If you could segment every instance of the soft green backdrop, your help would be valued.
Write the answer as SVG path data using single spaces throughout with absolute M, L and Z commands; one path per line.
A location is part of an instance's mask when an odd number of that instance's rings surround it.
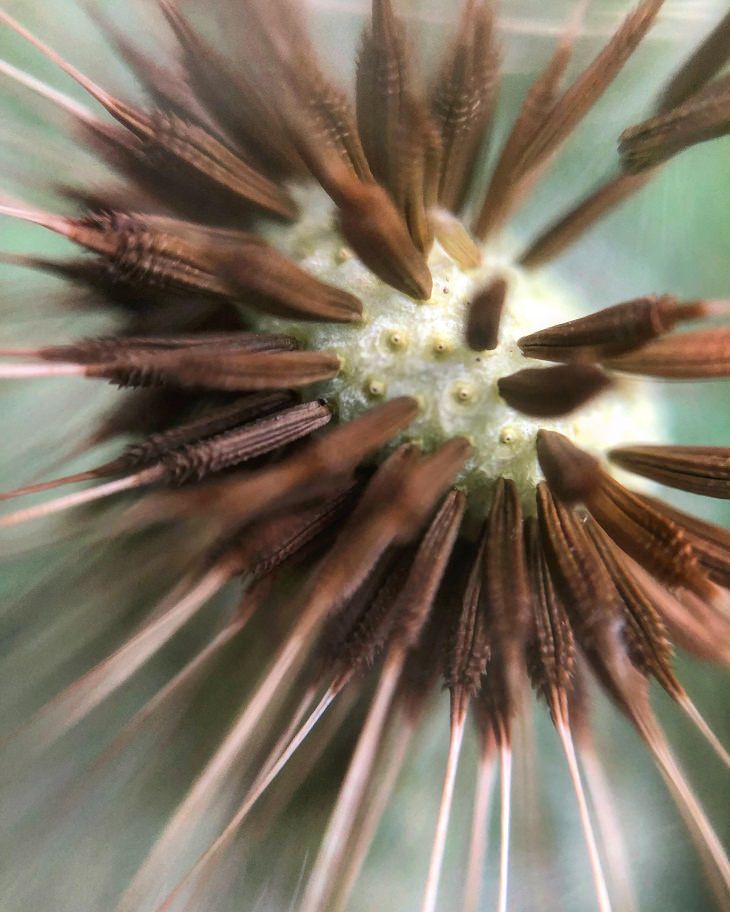
M 65 822 L 61 840 L 45 839 L 54 793 L 69 786 L 84 761 L 193 649 L 197 638 L 212 623 L 220 602 L 128 687 L 43 760 L 28 767 L 13 751 L 3 769 L 2 844 L 6 861 L 0 874 L 0 908 L 3 912 L 107 910 L 116 885 L 128 875 L 164 813 L 172 807 L 237 703 L 238 691 L 250 672 L 234 654 L 199 698 L 176 734 L 146 743 L 114 771 L 113 783 L 129 780 L 124 792 L 96 789 Z M 121 551 L 86 527 L 64 519 L 47 533 L 54 541 L 41 549 L 37 531 L 24 531 L 2 545 L 0 595 L 0 727 L 7 732 L 54 691 L 118 642 L 124 631 L 176 577 L 182 558 L 172 560 L 158 541 L 132 541 Z M 670 164 L 644 192 L 607 219 L 558 262 L 557 268 L 593 308 L 643 293 L 669 291 L 686 297 L 730 295 L 730 141 L 696 148 Z M 517 222 L 520 235 L 533 233 L 613 166 L 617 133 L 646 109 L 660 81 L 725 7 L 724 2 L 668 2 L 663 22 L 581 128 Z M 644 912 L 699 912 L 710 903 L 685 831 L 636 736 L 602 704 L 596 713 L 597 731 L 616 787 L 618 815 L 624 827 Z M 422 733 L 351 907 L 357 912 L 413 909 L 421 890 L 445 751 L 444 697 L 426 732 Z M 40 381 L 33 384 L 4 383 L 0 388 L 0 489 L 39 474 L 82 439 L 94 411 L 113 393 L 90 383 Z M 63 205 L 43 186 L 48 180 L 101 179 L 102 171 L 65 139 L 49 106 L 0 78 L 0 191 L 54 207 Z M 539 713 L 540 809 L 548 813 L 548 835 L 562 845 L 556 864 L 547 868 L 541 857 L 516 854 L 513 909 L 579 912 L 591 908 L 589 877 L 555 737 Z M 58 287 L 13 268 L 0 266 L 0 345 L 63 339 L 106 328 L 103 319 L 62 309 Z M 335 760 L 321 766 L 313 796 L 296 804 L 285 826 L 244 871 L 243 898 L 235 908 L 284 910 L 293 881 L 281 891 L 258 892 L 284 857 L 304 857 L 304 846 L 313 848 L 340 768 Z M 79 6 L 69 0 L 13 0 L 5 6 L 110 89 L 134 91 L 134 86 Z M 496 135 L 502 136 L 531 75 L 551 51 L 554 29 L 565 20 L 573 2 L 502 2 L 507 64 Z M 727 444 L 730 431 L 727 384 L 661 386 L 676 441 Z M 728 784 L 720 765 L 685 721 L 659 694 L 657 702 L 677 750 L 719 830 L 727 819 Z M 336 71 L 351 63 L 363 3 L 315 3 L 313 31 Z M 679 665 L 687 688 L 725 742 L 729 741 L 726 676 L 680 656 Z M 460 778 L 442 896 L 457 895 L 470 810 L 473 755 L 469 745 Z M 84 95 L 39 55 L 1 29 L 1 54 L 81 100 Z M 0 219 L 0 250 L 57 251 L 64 245 L 41 231 Z M 437 46 L 453 17 L 451 0 L 414 3 L 429 52 Z M 584 60 L 627 2 L 593 2 L 576 57 Z M 138 4 L 106 3 L 136 31 L 142 43 L 151 41 Z M 723 505 L 678 494 L 677 504 L 729 523 L 730 515 Z

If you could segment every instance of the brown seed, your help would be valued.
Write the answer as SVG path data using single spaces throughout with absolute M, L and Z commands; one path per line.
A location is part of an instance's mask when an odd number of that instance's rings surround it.
M 647 296 L 609 307 L 589 316 L 556 325 L 520 338 L 518 344 L 523 353 L 528 357 L 551 361 L 567 362 L 571 361 L 592 362 L 631 351 L 672 329 L 678 320 L 703 316 L 701 303 L 681 305 L 671 296 Z
M 392 648 L 406 651 L 414 648 L 419 640 L 451 555 L 466 507 L 466 499 L 463 493 L 452 490 L 447 495 L 420 542 L 408 575 L 393 610 L 394 622 L 391 638 Z
M 452 629 L 444 663 L 444 674 L 445 684 L 452 692 L 457 691 L 468 699 L 474 696 L 480 691 L 490 654 L 490 646 L 487 634 L 484 614 L 481 609 L 480 598 L 483 581 L 484 552 L 487 536 L 483 534 L 478 548 L 473 556 L 466 583 L 458 603 L 451 623 Z
M 721 77 L 714 82 L 710 83 L 684 103 L 668 112 L 657 115 L 622 132 L 619 143 L 619 151 L 624 169 L 634 173 L 655 167 L 691 146 L 727 135 L 730 131 L 730 77 Z
M 404 584 L 413 555 L 411 547 L 398 556 L 386 555 L 350 601 L 330 619 L 322 636 L 322 662 L 325 670 L 333 669 L 337 687 L 341 687 L 355 676 L 365 673 L 373 664 L 378 654 L 383 648 L 392 627 L 394 604 Z
M 679 527 L 608 476 L 604 475 L 601 485 L 588 499 L 587 505 L 594 518 L 619 546 L 657 578 L 669 585 L 686 587 L 704 597 L 712 598 L 715 593 L 714 588 L 701 568 L 697 557 L 688 538 Z
M 653 169 L 635 174 L 624 172 L 608 177 L 582 199 L 564 215 L 552 223 L 534 240 L 520 259 L 521 264 L 528 268 L 538 267 L 558 255 L 582 235 L 597 221 L 623 201 L 640 190 L 655 175 Z M 661 95 L 655 108 L 657 113 L 666 112 L 685 102 L 715 76 L 730 54 L 730 42 L 727 37 L 730 30 L 730 15 L 727 15 L 671 78 Z
M 653 575 L 669 585 L 686 587 L 704 597 L 713 598 L 716 594 L 715 588 L 702 570 L 690 542 L 680 527 L 651 506 L 649 502 L 622 486 L 603 470 L 594 458 L 585 453 L 560 434 L 541 430 L 538 436 L 538 457 L 551 489 L 566 502 L 581 500 L 604 531 L 628 554 Z
M 136 112 L 131 120 L 124 107 L 116 112 L 110 107 L 110 113 L 135 132 L 144 143 L 144 156 L 160 170 L 169 167 L 180 169 L 181 175 L 200 184 L 202 190 L 207 188 L 230 195 L 287 219 L 294 219 L 298 213 L 296 205 L 281 186 L 258 171 L 207 130 L 202 127 L 184 120 L 171 112 L 160 113 L 147 117 Z
M 236 244 L 209 250 L 207 254 L 212 270 L 227 286 L 231 294 L 255 309 L 280 316 L 317 321 L 344 322 L 359 322 L 362 312 L 362 304 L 354 295 L 316 279 L 288 258 L 252 234 L 238 240 Z
M 730 376 L 730 327 L 717 327 L 712 329 L 673 335 L 653 341 L 634 352 L 604 360 L 604 366 L 619 371 L 666 379 L 705 379 Z
M 305 175 L 306 169 L 288 134 L 279 109 L 270 104 L 263 81 L 250 64 L 261 57 L 260 51 L 256 54 L 240 53 L 235 68 L 215 46 L 202 37 L 182 14 L 175 0 L 159 0 L 160 6 L 180 45 L 183 66 L 191 86 L 199 100 L 240 148 L 250 151 L 255 161 L 265 166 L 277 176 Z M 252 16 L 238 38 L 246 48 L 263 40 L 259 29 L 254 27 L 254 20 Z
M 565 436 L 557 432 L 540 429 L 537 435 L 536 446 L 539 463 L 552 492 L 562 501 L 569 504 L 586 500 L 599 485 L 601 480 L 601 468 L 598 460 L 577 447 Z
M 631 472 L 672 487 L 698 494 L 726 499 L 730 497 L 730 449 L 723 447 L 642 446 L 614 448 L 609 454 L 612 461 Z
M 428 698 L 441 683 L 444 666 L 444 630 L 448 625 L 453 613 L 454 604 L 447 594 L 452 593 L 462 585 L 464 576 L 468 572 L 466 566 L 461 559 L 463 541 L 458 539 L 442 583 L 441 590 L 436 599 L 417 646 L 409 653 L 404 670 L 403 693 L 409 718 L 423 708 L 423 700 Z
M 665 626 L 650 594 L 641 585 L 631 571 L 629 560 L 594 523 L 587 523 L 586 528 L 622 599 L 626 624 L 623 634 L 631 658 L 637 668 L 644 673 L 653 675 L 666 690 L 675 698 L 684 693 L 672 669 L 673 651 Z
M 362 305 L 356 297 L 342 290 L 319 281 L 257 236 L 246 232 L 213 228 L 181 220 L 108 210 L 81 220 L 62 220 L 65 235 L 105 258 L 112 280 L 138 286 L 189 291 L 221 298 L 226 301 L 240 301 L 256 309 L 282 316 L 308 320 L 326 320 L 334 322 L 357 322 L 361 317 Z
M 363 263 L 384 281 L 403 293 L 420 300 L 426 300 L 431 296 L 432 279 L 425 257 L 412 241 L 405 223 L 398 213 L 384 189 L 375 184 L 351 184 L 345 190 L 339 202 L 339 222 L 341 231 Z
M 217 296 L 229 296 L 227 289 L 207 271 L 199 249 L 183 238 L 153 229 L 143 216 L 128 212 L 108 211 L 94 214 L 82 219 L 73 219 L 41 211 L 16 207 L 0 206 L 2 213 L 42 226 L 99 255 L 106 275 L 103 282 L 101 273 L 72 263 L 58 266 L 40 261 L 43 267 L 50 266 L 71 278 L 82 278 L 97 286 L 119 281 L 133 285 L 143 284 L 158 289 L 165 289 Z
M 574 242 L 586 233 L 596 222 L 626 199 L 640 190 L 654 175 L 650 171 L 637 174 L 623 172 L 608 178 L 589 193 L 564 215 L 548 225 L 528 247 L 519 260 L 520 264 L 526 268 L 538 268 L 558 256 Z
M 159 459 L 161 478 L 166 484 L 178 485 L 191 480 L 199 481 L 211 474 L 236 466 L 310 435 L 328 424 L 333 416 L 330 409 L 322 402 L 311 402 L 282 410 L 275 414 L 213 436 L 201 441 L 186 444 L 162 455 Z
M 260 418 L 293 403 L 291 393 L 274 392 L 254 394 L 244 397 L 232 403 L 207 411 L 200 417 L 162 432 L 154 433 L 138 443 L 127 446 L 120 456 L 90 470 L 50 481 L 28 485 L 0 495 L 1 500 L 51 489 L 62 485 L 135 471 L 149 466 L 189 445 L 226 432 L 255 418 Z
M 230 296 L 225 284 L 211 273 L 205 260 L 204 251 L 194 239 L 154 227 L 145 216 L 135 213 L 113 210 L 90 214 L 86 219 L 74 223 L 70 239 L 85 246 L 102 257 L 113 281 L 136 287 L 152 287 L 224 297 Z
M 532 623 L 526 649 L 527 666 L 533 687 L 546 701 L 555 720 L 564 713 L 563 708 L 567 699 L 567 694 L 572 690 L 575 661 L 575 642 L 565 606 L 557 591 L 541 544 L 536 517 L 528 517 L 526 521 L 526 549 L 531 585 Z
M 611 386 L 611 380 L 598 368 L 591 365 L 571 364 L 545 368 L 526 368 L 499 380 L 497 385 L 501 396 L 511 407 L 524 414 L 536 417 L 550 417 L 566 415 L 582 406 Z
M 494 168 L 486 194 L 474 224 L 475 235 L 483 240 L 490 236 L 504 223 L 510 212 L 525 195 L 531 182 L 528 175 L 518 166 L 526 157 L 527 149 L 554 106 L 558 96 L 560 85 L 571 57 L 574 37 L 570 31 L 561 40 L 549 62 L 530 87 Z
M 500 478 L 497 483 L 493 502 L 487 520 L 487 542 L 484 554 L 481 603 L 492 656 L 487 684 L 499 716 L 505 726 L 522 704 L 524 683 L 523 654 L 528 634 L 531 614 L 531 601 L 525 551 L 522 513 L 519 495 L 513 481 Z
M 183 69 L 178 64 L 166 62 L 162 63 L 140 49 L 111 18 L 107 13 L 98 6 L 87 5 L 86 10 L 142 85 L 147 93 L 158 107 L 172 111 L 180 117 L 211 127 L 213 126 L 208 115 L 198 101 L 187 83 Z
M 371 21 L 365 27 L 358 56 L 356 80 L 357 120 L 362 141 L 373 175 L 393 194 L 399 184 L 399 170 L 401 161 L 403 136 L 399 127 L 404 111 L 413 101 L 411 93 L 412 74 L 404 27 L 393 11 L 391 0 L 373 0 Z
M 677 646 L 702 659 L 723 666 L 730 664 L 730 619 L 707 601 L 686 590 L 669 591 L 665 588 L 640 566 L 633 564 L 632 571 L 648 594 Z
M 279 463 L 248 476 L 239 476 L 208 486 L 204 489 L 177 492 L 174 499 L 160 495 L 150 501 L 147 511 L 148 516 L 183 515 L 204 511 L 224 524 L 242 522 L 282 503 L 302 503 L 331 492 L 332 487 L 350 476 L 356 466 L 376 452 L 418 415 L 418 403 L 410 397 L 399 397 L 369 410 L 358 418 L 332 430 L 293 453 Z
M 526 564 L 521 503 L 516 484 L 510 479 L 500 478 L 497 482 L 492 503 L 487 520 L 487 542 L 484 552 L 484 580 L 482 592 L 490 636 L 503 643 L 510 641 L 522 643 L 527 633 L 530 614 L 530 598 Z
M 421 455 L 420 447 L 410 443 L 401 443 L 388 457 L 368 481 L 367 496 L 362 497 L 352 514 L 352 522 L 355 523 L 369 511 L 376 511 L 391 501 L 400 487 L 407 472 L 411 472 L 419 462 Z M 324 438 L 322 443 L 326 445 L 328 439 Z
M 149 160 L 159 159 L 159 170 L 163 171 L 172 164 L 185 170 L 188 179 L 193 179 L 206 188 L 232 195 L 288 218 L 296 216 L 296 208 L 285 192 L 275 183 L 262 175 L 211 133 L 202 127 L 185 121 L 172 112 L 149 115 L 106 92 L 4 12 L 0 11 L 0 20 L 27 40 L 72 78 L 95 99 L 125 128 L 142 144 L 141 153 Z
M 580 516 L 573 510 L 563 506 L 552 498 L 547 487 L 541 483 L 537 492 L 538 516 L 541 541 L 556 588 L 565 605 L 576 640 L 593 671 L 619 705 L 625 705 L 626 696 L 613 678 L 616 670 L 622 670 L 625 665 L 626 649 L 618 634 L 622 609 L 620 597 L 583 527 Z M 571 691 L 572 703 L 576 695 Z
M 87 366 L 85 373 L 90 377 L 103 377 L 120 386 L 172 386 L 231 391 L 249 391 L 293 388 L 332 378 L 340 369 L 339 357 L 326 352 L 219 353 L 193 349 L 181 352 L 133 352 L 105 363 Z
M 344 487 L 313 505 L 275 513 L 260 520 L 225 538 L 214 547 L 211 557 L 224 553 L 232 563 L 234 573 L 239 575 L 248 574 L 255 580 L 262 579 L 314 541 L 343 516 L 352 504 L 354 491 L 351 487 Z
M 310 598 L 327 603 L 330 611 L 341 607 L 365 581 L 389 546 L 412 541 L 419 533 L 428 516 L 432 513 L 449 484 L 449 474 L 453 472 L 452 453 L 448 453 L 447 460 L 430 457 L 414 468 L 421 469 L 414 482 L 413 447 L 397 449 L 376 472 L 330 553 L 323 563 Z M 464 496 L 454 491 L 445 500 L 418 546 L 417 559 L 418 570 L 410 573 L 393 611 L 396 619 L 392 631 L 392 647 L 403 653 L 417 642 L 451 551 L 464 509 Z M 417 506 L 415 484 L 420 494 Z
M 556 102 L 548 116 L 537 130 L 519 163 L 520 170 L 525 173 L 535 167 L 562 144 L 613 81 L 633 53 L 652 24 L 663 4 L 663 0 L 641 0 L 626 17 L 598 55 L 574 81 Z
M 426 111 L 420 103 L 414 102 L 406 106 L 400 125 L 402 137 L 400 144 L 400 160 L 398 172 L 398 183 L 393 192 L 394 199 L 403 215 L 413 242 L 417 249 L 427 257 L 430 252 L 434 238 L 433 223 L 426 207 L 427 197 L 430 191 L 428 186 L 429 176 L 428 171 L 433 143 L 434 126 L 428 118 Z
M 425 457 L 411 472 L 399 495 L 403 511 L 410 516 L 409 525 L 414 528 L 419 528 L 428 517 L 435 503 L 447 490 L 472 454 L 473 448 L 465 438 L 457 436 L 449 439 L 431 454 Z
M 252 33 L 259 33 L 265 48 L 256 58 L 266 60 L 267 68 L 274 62 L 280 70 L 289 91 L 295 95 L 301 107 L 309 116 L 319 140 L 330 149 L 362 180 L 373 180 L 360 138 L 354 114 L 347 95 L 321 68 L 309 37 L 303 15 L 297 5 L 292 3 L 259 3 L 252 5 L 248 11 Z M 265 89 L 277 91 L 270 77 Z M 286 104 L 280 112 L 286 116 Z
M 434 127 L 423 104 L 414 94 L 410 51 L 404 26 L 395 15 L 390 0 L 377 0 L 373 3 L 371 20 L 364 30 L 358 57 L 356 80 L 357 119 L 361 137 L 373 175 L 387 191 L 407 225 L 413 242 L 418 250 L 425 254 L 429 250 L 433 239 L 426 212 L 427 185 L 434 143 Z
M 266 392 L 247 395 L 220 407 L 206 410 L 201 416 L 185 423 L 151 435 L 139 442 L 126 447 L 121 457 L 127 468 L 134 468 L 148 463 L 183 446 L 221 433 L 252 420 L 262 418 L 287 406 L 293 405 L 294 395 L 289 392 Z
M 472 351 L 492 350 L 497 347 L 501 317 L 507 294 L 507 281 L 502 278 L 498 278 L 476 293 L 469 307 L 466 330 L 466 340 L 469 347 Z
M 599 631 L 598 637 L 613 622 L 619 613 L 618 596 L 603 565 L 599 563 L 590 548 L 579 515 L 553 498 L 550 487 L 544 483 L 539 483 L 537 491 L 538 520 L 541 544 L 552 575 L 570 618 L 574 630 L 584 642 L 590 643 L 593 638 L 593 630 Z
M 663 501 L 643 495 L 644 499 L 656 510 L 678 525 L 688 537 L 696 554 L 707 573 L 721 585 L 730 588 L 730 531 L 714 524 L 706 522 L 676 509 Z
M 541 484 L 538 488 L 538 517 L 542 544 L 559 594 L 563 598 L 577 642 L 595 675 L 618 705 L 629 712 L 635 700 L 634 689 L 641 686 L 645 680 L 627 660 L 627 649 L 621 637 L 623 602 L 584 527 L 580 515 L 552 499 L 546 487 Z M 569 694 L 572 711 L 576 695 L 572 690 Z
M 431 113 L 441 135 L 441 155 L 438 203 L 449 211 L 457 212 L 462 208 L 474 174 L 476 159 L 482 148 L 492 120 L 498 83 L 499 54 L 495 39 L 495 19 L 493 5 L 482 0 L 469 0 L 464 5 L 457 35 L 442 64 L 431 93 Z
M 297 342 L 291 336 L 246 332 L 235 333 L 203 333 L 193 336 L 114 336 L 85 339 L 65 345 L 49 346 L 32 350 L 2 350 L 5 355 L 17 354 L 32 355 L 44 360 L 73 362 L 80 364 L 97 364 L 110 361 L 136 353 L 160 353 L 193 350 L 224 354 L 236 352 L 258 353 L 291 351 L 297 348 Z

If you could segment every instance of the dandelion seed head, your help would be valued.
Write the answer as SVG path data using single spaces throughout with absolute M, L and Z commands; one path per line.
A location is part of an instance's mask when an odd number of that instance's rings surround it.
M 587 311 L 581 292 L 548 272 L 530 272 L 517 264 L 509 241 L 483 246 L 481 266 L 465 270 L 436 244 L 429 258 L 434 290 L 428 301 L 416 301 L 384 283 L 342 246 L 342 239 L 333 222 L 329 200 L 321 191 L 307 190 L 298 194 L 302 216 L 294 225 L 266 227 L 264 233 L 268 240 L 319 280 L 354 293 L 363 303 L 363 321 L 353 325 L 302 322 L 259 316 L 255 322 L 260 331 L 292 335 L 309 349 L 334 351 L 343 365 L 337 377 L 315 386 L 313 391 L 333 404 L 337 422 L 349 422 L 380 400 L 410 395 L 419 401 L 419 415 L 383 452 L 383 456 L 406 439 L 415 441 L 429 453 L 453 436 L 465 436 L 475 449 L 458 478 L 469 492 L 473 510 L 483 510 L 498 477 L 514 479 L 526 503 L 531 501 L 541 473 L 534 444 L 539 427 L 557 430 L 592 452 L 603 453 L 641 432 L 642 440 L 662 441 L 665 435 L 661 402 L 648 385 L 626 379 L 592 401 L 563 418 L 533 419 L 511 408 L 498 393 L 499 379 L 536 364 L 521 353 L 517 340 L 544 327 L 575 319 Z M 465 341 L 469 309 L 476 295 L 495 278 L 505 279 L 509 289 L 499 325 L 498 345 L 492 350 L 472 350 Z
M 728 134 L 730 12 L 645 96 L 639 61 L 648 40 L 658 52 L 696 17 L 685 2 L 638 0 L 600 11 L 583 2 L 513 3 L 312 2 L 358 24 L 360 40 L 315 26 L 297 0 L 160 0 L 144 14 L 88 4 L 96 26 L 145 91 L 116 97 L 110 73 L 83 71 L 64 19 L 27 28 L 0 5 L 0 25 L 29 45 L 28 71 L 0 61 L 0 76 L 64 119 L 77 146 L 108 171 L 69 167 L 54 153 L 42 177 L 20 167 L 21 191 L 0 199 L 0 214 L 75 245 L 67 257 L 0 252 L 2 265 L 57 277 L 65 305 L 105 318 L 112 335 L 2 346 L 0 382 L 20 380 L 34 391 L 50 385 L 108 383 L 129 390 L 93 427 L 79 415 L 49 427 L 43 447 L 59 451 L 59 477 L 21 478 L 0 495 L 0 536 L 28 527 L 73 541 L 74 584 L 94 586 L 94 621 L 80 637 L 92 661 L 75 661 L 76 589 L 59 586 L 52 561 L 28 589 L 30 607 L 11 605 L 11 700 L 38 709 L 9 741 L 29 800 L 41 813 L 26 830 L 12 781 L 10 865 L 21 872 L 17 907 L 57 908 L 59 891 L 73 907 L 135 912 L 218 907 L 219 883 L 245 871 L 242 899 L 305 912 L 373 906 L 360 874 L 385 820 L 398 814 L 408 863 L 390 860 L 383 906 L 461 909 L 530 907 L 532 886 L 562 909 L 634 910 L 630 865 L 599 753 L 603 732 L 589 712 L 602 689 L 646 745 L 696 844 L 721 907 L 730 893 L 730 863 L 651 705 L 650 682 L 656 682 L 725 765 L 729 754 L 674 668 L 674 646 L 712 663 L 729 664 L 730 532 L 666 501 L 658 488 L 730 499 L 730 448 L 666 435 L 666 384 L 730 378 L 730 301 L 703 286 L 666 288 L 647 270 L 647 288 L 613 279 L 600 255 L 553 272 L 553 261 L 608 213 L 695 147 Z M 147 817 L 104 786 L 115 761 L 145 763 L 135 744 L 153 737 L 159 770 L 187 769 L 166 815 L 138 840 L 123 821 Z M 162 685 L 129 717 L 76 783 L 62 761 L 51 786 L 37 775 L 102 716 L 109 722 L 143 675 Z M 92 855 L 118 825 L 104 884 L 74 884 L 87 859 L 51 825 L 78 799 Z M 419 764 L 430 773 L 443 762 L 439 806 L 418 801 L 418 815 L 401 808 L 400 773 Z M 440 694 L 449 703 L 446 755 L 437 760 L 417 741 Z M 563 158 L 561 193 L 533 193 L 568 144 L 589 134 L 585 174 Z M 83 105 L 33 75 L 38 55 L 89 97 Z M 44 662 L 30 663 L 59 628 L 66 636 L 50 651 L 64 674 L 47 703 Z M 552 753 L 530 741 L 531 690 L 552 723 Z M 641 258 L 641 236 L 662 229 L 628 220 L 610 247 Z M 538 756 L 551 782 L 551 816 L 545 821 L 527 774 Z M 197 688 L 225 697 L 224 717 L 199 724 Z M 317 805 L 318 844 L 292 824 L 306 795 Z M 549 851 L 582 869 L 566 889 L 543 862 Z M 453 865 L 452 838 L 473 807 L 468 853 Z M 116 595 L 146 604 L 149 614 L 132 630 Z M 583 846 L 552 834 L 567 805 Z M 193 756 L 178 759 L 168 734 L 178 723 Z M 531 73 L 510 113 L 510 74 Z M 161 566 L 178 575 L 165 596 L 152 582 Z M 91 573 L 74 542 L 88 521 Z M 11 441 L 17 453 L 38 447 L 29 428 Z M 70 184 L 43 210 L 32 201 L 49 199 L 67 170 Z M 114 626 L 112 649 L 95 638 L 101 626 Z M 590 871 L 594 899 L 573 890 Z M 499 845 L 487 840 L 491 816 L 498 816 Z M 471 803 L 460 798 L 471 759 Z M 607 169 L 593 189 L 582 186 L 600 166 Z M 26 623 L 40 641 L 24 651 Z M 326 823 L 320 811 L 339 780 Z M 567 776 L 554 789 L 556 756 Z M 23 854 L 39 832 L 41 852 Z

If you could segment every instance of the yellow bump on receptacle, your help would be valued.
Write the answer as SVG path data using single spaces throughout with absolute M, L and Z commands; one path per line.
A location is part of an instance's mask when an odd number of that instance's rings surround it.
M 380 398 L 384 396 L 387 390 L 387 386 L 382 380 L 375 378 L 371 378 L 366 381 L 365 387 L 365 391 L 368 396 L 372 398 Z
M 447 355 L 453 351 L 453 346 L 449 341 L 442 337 L 434 337 L 431 341 L 431 348 L 432 354 L 436 357 L 442 357 Z
M 476 396 L 476 391 L 473 385 L 466 382 L 462 382 L 455 384 L 452 390 L 452 395 L 455 401 L 460 404 L 467 404 L 472 402 Z
M 329 221 L 330 200 L 318 191 L 300 189 L 302 211 L 312 212 L 312 218 L 286 227 L 272 225 L 265 238 L 319 280 L 355 294 L 363 304 L 363 320 L 357 323 L 297 322 L 264 315 L 256 317 L 256 328 L 267 333 L 295 334 L 303 350 L 336 352 L 343 360 L 338 377 L 314 385 L 308 393 L 335 402 L 338 423 L 350 421 L 390 398 L 406 396 L 417 399 L 418 413 L 406 431 L 412 440 L 422 440 L 425 452 L 432 452 L 452 436 L 468 436 L 475 450 L 462 475 L 478 512 L 488 508 L 494 481 L 499 475 L 513 478 L 526 503 L 531 502 L 540 473 L 534 441 L 539 426 L 568 435 L 577 445 L 599 453 L 636 434 L 637 425 L 646 440 L 662 441 L 661 415 L 649 396 L 606 396 L 564 418 L 534 420 L 516 414 L 498 394 L 498 381 L 527 366 L 516 340 L 543 327 L 572 320 L 582 313 L 572 292 L 542 273 L 535 275 L 512 264 L 508 254 L 497 250 L 484 251 L 482 266 L 463 268 L 436 244 L 428 262 L 433 279 L 433 295 L 425 307 L 384 284 L 361 263 Z M 474 296 L 498 276 L 508 276 L 511 291 L 502 316 L 499 344 L 494 350 L 474 351 L 466 343 L 466 329 Z M 392 441 L 395 446 L 404 439 L 402 434 Z
M 511 445 L 515 444 L 521 439 L 521 435 L 518 429 L 510 425 L 504 425 L 501 429 L 499 435 L 499 439 L 502 444 Z
M 403 329 L 392 329 L 387 332 L 386 337 L 386 341 L 389 348 L 393 351 L 404 351 L 408 346 L 408 335 Z

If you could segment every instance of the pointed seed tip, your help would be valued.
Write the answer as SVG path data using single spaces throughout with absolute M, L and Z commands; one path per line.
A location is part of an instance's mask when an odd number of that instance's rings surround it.
M 539 463 L 549 486 L 559 499 L 567 503 L 571 503 L 585 499 L 600 484 L 601 474 L 600 467 L 596 459 L 578 448 L 563 434 L 545 429 L 539 429 L 536 440 L 536 446 Z

